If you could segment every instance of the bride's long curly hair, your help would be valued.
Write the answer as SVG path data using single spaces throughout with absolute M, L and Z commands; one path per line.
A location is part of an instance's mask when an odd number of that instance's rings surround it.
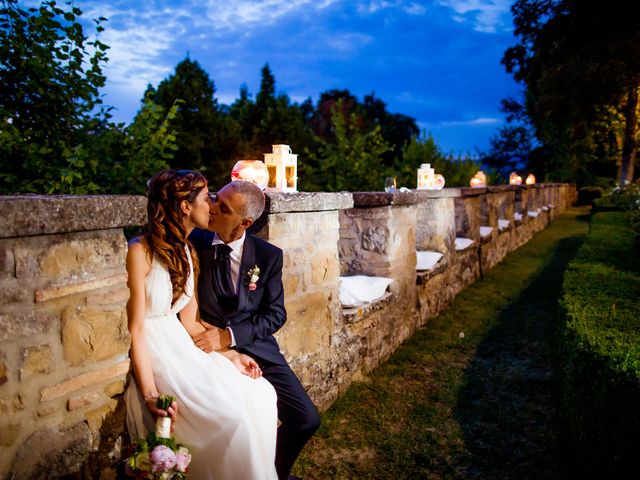
M 197 257 L 192 246 L 188 240 L 186 229 L 183 223 L 184 214 L 181 209 L 181 203 L 185 200 L 192 204 L 202 189 L 207 185 L 207 181 L 203 175 L 196 171 L 184 170 L 165 170 L 157 173 L 148 181 L 149 188 L 147 210 L 148 220 L 144 230 L 144 236 L 152 254 L 156 254 L 169 272 L 173 290 L 173 303 L 184 293 L 190 269 L 186 251 L 184 246 L 188 244 L 194 268 L 194 275 L 197 279 L 199 268 Z

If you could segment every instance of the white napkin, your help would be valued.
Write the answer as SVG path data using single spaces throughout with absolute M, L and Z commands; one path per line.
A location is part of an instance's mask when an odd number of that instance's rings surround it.
M 379 298 L 383 296 L 388 286 L 393 282 L 393 278 L 381 277 L 375 277 L 356 275 L 357 276 L 340 277 L 340 300 L 343 307 L 356 307 Z
M 456 251 L 459 251 L 464 250 L 473 244 L 473 240 L 468 238 L 460 237 L 456 237 L 455 242 L 455 247 Z
M 443 254 L 439 252 L 431 251 L 417 251 L 416 254 L 417 261 L 416 264 L 416 270 L 420 271 L 425 270 L 432 270 L 439 260 L 442 258 Z

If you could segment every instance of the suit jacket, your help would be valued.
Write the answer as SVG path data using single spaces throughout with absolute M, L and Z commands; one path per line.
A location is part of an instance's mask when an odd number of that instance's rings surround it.
M 286 321 L 286 311 L 284 307 L 284 290 L 282 282 L 283 253 L 281 249 L 248 233 L 246 235 L 239 273 L 238 302 L 236 311 L 225 311 L 216 297 L 212 285 L 213 245 L 214 232 L 195 228 L 189 238 L 199 255 L 200 269 L 198 280 L 198 302 L 201 319 L 219 328 L 231 327 L 236 344 L 235 348 L 252 356 L 278 364 L 286 365 L 286 361 L 281 353 L 273 334 L 283 326 Z M 254 292 L 249 290 L 249 279 L 248 272 L 257 265 L 260 273 Z

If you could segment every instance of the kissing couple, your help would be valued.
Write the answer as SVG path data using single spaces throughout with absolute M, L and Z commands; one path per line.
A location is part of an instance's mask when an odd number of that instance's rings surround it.
M 126 264 L 130 296 L 127 307 L 133 377 L 125 395 L 128 431 L 132 440 L 144 437 L 152 428 L 155 417 L 169 415 L 173 421 L 175 439 L 190 449 L 189 476 L 197 480 L 286 480 L 300 451 L 319 426 L 319 415 L 300 382 L 285 360 L 273 335 L 286 321 L 282 277 L 283 251 L 246 231 L 263 212 L 265 204 L 263 190 L 249 181 L 232 181 L 214 194 L 209 194 L 207 180 L 198 171 L 168 170 L 154 174 L 149 183 L 147 210 L 148 220 L 142 235 L 130 240 Z M 175 396 L 178 400 L 165 411 L 155 406 L 159 394 Z

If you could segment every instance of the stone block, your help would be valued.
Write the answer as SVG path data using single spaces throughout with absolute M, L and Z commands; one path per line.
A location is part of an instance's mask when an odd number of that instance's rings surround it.
M 8 370 L 5 362 L 3 358 L 0 357 L 0 385 L 2 385 L 6 383 L 8 379 Z
M 5 421 L 0 422 L 0 446 L 5 447 L 9 447 L 13 445 L 17 440 L 21 430 L 21 424 L 17 422 L 15 418 L 10 417 L 4 420 L 10 420 L 6 424 Z
M 129 358 L 119 363 L 102 367 L 96 370 L 84 373 L 68 379 L 56 384 L 42 388 L 40 394 L 40 402 L 44 402 L 65 396 L 70 393 L 81 389 L 87 386 L 103 382 L 111 379 L 117 376 L 124 375 L 128 372 L 129 366 Z
M 33 300 L 34 290 L 25 284 L 24 282 L 14 278 L 10 278 L 8 279 L 0 280 L 0 306 L 27 302 L 31 303 Z
M 127 327 L 126 313 L 123 307 L 115 311 L 106 311 L 102 309 L 91 307 L 78 306 L 74 307 L 67 307 L 62 313 L 62 337 L 64 357 L 71 365 L 76 366 L 92 361 L 104 360 L 119 354 L 126 354 L 129 347 L 129 337 Z
M 21 311 L 0 313 L 0 342 L 11 341 L 15 341 L 21 338 L 47 332 L 59 317 L 59 313 L 42 310 L 31 310 L 25 313 Z
M 286 306 L 289 320 L 278 334 L 278 340 L 283 350 L 285 350 L 288 358 L 302 354 L 307 354 L 328 347 L 332 322 L 331 310 L 332 306 L 332 294 L 325 291 L 310 294 L 292 302 L 287 302 Z
M 37 431 L 27 438 L 18 448 L 9 477 L 16 480 L 44 480 L 65 477 L 76 474 L 80 471 L 82 465 L 87 459 L 91 450 L 92 438 L 88 427 L 84 421 L 67 428 L 49 428 Z
M 121 394 L 125 391 L 125 386 L 126 384 L 124 380 L 118 380 L 107 385 L 104 390 L 105 394 L 109 397 L 112 397 Z
M 0 278 L 11 278 L 15 277 L 15 259 L 13 250 L 9 242 L 5 241 L 0 241 Z
M 40 374 L 47 374 L 50 370 L 53 358 L 53 353 L 51 347 L 48 345 L 37 345 L 39 346 L 28 347 L 23 350 L 23 360 L 20 372 L 20 379 L 22 380 Z

